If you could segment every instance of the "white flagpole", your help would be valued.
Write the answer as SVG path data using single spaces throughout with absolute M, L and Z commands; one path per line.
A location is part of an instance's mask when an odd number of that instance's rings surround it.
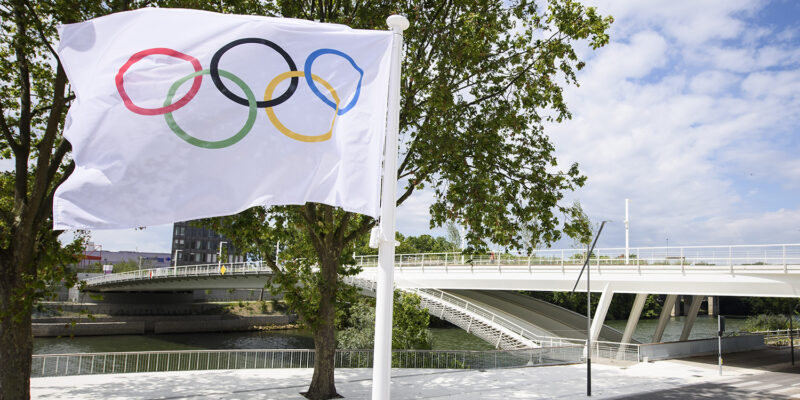
M 395 253 L 395 216 L 397 176 L 397 170 L 401 67 L 403 32 L 409 25 L 409 21 L 404 17 L 397 14 L 387 17 L 387 24 L 394 33 L 391 62 L 384 167 L 382 190 L 378 273 L 377 277 L 376 308 L 372 396 L 372 400 L 384 400 L 390 398 L 390 378 L 393 300 L 393 272 Z

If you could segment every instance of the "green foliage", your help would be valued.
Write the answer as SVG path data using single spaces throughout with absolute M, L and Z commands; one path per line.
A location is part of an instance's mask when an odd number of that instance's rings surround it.
M 745 321 L 742 329 L 749 332 L 776 330 L 789 329 L 789 319 L 788 315 L 780 314 L 759 314 L 757 315 L 748 317 Z M 798 319 L 795 315 L 793 322 L 793 328 L 797 329 L 800 325 Z
M 520 292 L 538 299 L 543 300 L 583 315 L 586 314 L 586 292 L 554 292 L 522 291 Z M 614 296 L 607 312 L 607 319 L 627 319 L 633 304 L 635 298 L 635 294 L 618 293 Z M 649 295 L 646 300 L 643 309 L 641 318 L 654 318 L 660 315 L 662 304 L 658 299 L 658 295 Z M 600 293 L 592 293 L 591 300 L 592 306 L 592 310 L 596 310 L 600 297 Z
M 420 309 L 420 300 L 418 295 L 396 291 L 394 292 L 393 315 L 392 349 L 419 350 L 432 349 L 432 338 L 429 329 L 430 317 L 425 309 Z M 361 298 L 350 307 L 347 319 L 347 327 L 339 331 L 337 339 L 338 348 L 349 349 L 370 349 L 374 347 L 374 335 L 375 307 L 373 299 Z

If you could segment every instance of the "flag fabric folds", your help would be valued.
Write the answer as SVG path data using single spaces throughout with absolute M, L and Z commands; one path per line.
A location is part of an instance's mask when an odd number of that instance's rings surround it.
M 72 143 L 75 171 L 56 191 L 54 202 L 54 228 L 109 229 L 144 226 L 237 213 L 252 206 L 323 203 L 375 217 L 379 214 L 381 171 L 386 120 L 392 34 L 387 31 L 356 30 L 345 26 L 288 19 L 221 14 L 192 10 L 151 8 L 115 14 L 80 23 L 60 26 L 58 53 L 76 97 L 65 121 L 64 136 Z

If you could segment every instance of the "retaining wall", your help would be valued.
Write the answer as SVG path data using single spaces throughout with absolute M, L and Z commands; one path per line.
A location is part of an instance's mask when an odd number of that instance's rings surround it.
M 698 356 L 718 354 L 718 338 L 705 339 L 692 340 L 681 342 L 674 342 L 647 344 L 640 345 L 640 357 L 643 361 L 646 357 L 649 361 L 657 360 Z M 763 335 L 753 335 L 726 337 L 722 338 L 722 353 L 728 353 L 755 350 L 765 348 L 764 339 Z

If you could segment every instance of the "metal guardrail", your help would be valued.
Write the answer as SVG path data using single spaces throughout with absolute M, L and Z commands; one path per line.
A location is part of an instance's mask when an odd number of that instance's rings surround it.
M 753 332 L 746 332 L 746 334 L 760 334 L 764 335 L 764 341 L 767 346 L 790 346 L 790 329 L 782 329 L 780 330 L 759 331 Z M 796 345 L 800 344 L 800 328 L 791 329 L 792 338 Z
M 800 244 L 770 244 L 765 245 L 695 246 L 669 247 L 639 247 L 629 248 L 629 261 L 627 267 L 662 266 L 693 267 L 695 271 L 707 267 L 727 267 L 733 270 L 800 269 Z M 436 253 L 402 254 L 396 255 L 396 267 L 401 270 L 407 267 L 417 267 L 423 270 L 427 267 L 470 266 L 494 266 L 500 268 L 504 266 L 548 266 L 561 267 L 582 265 L 586 255 L 586 249 L 539 249 L 528 255 L 501 253 L 474 255 L 464 255 L 460 253 Z M 625 248 L 596 248 L 590 256 L 590 265 L 625 265 Z M 357 266 L 368 267 L 377 266 L 377 256 L 373 255 L 355 256 Z
M 163 372 L 236 369 L 292 368 L 313 368 L 315 351 L 302 349 L 268 349 L 264 350 L 202 350 L 106 353 L 56 354 L 34 355 L 32 359 L 32 377 L 151 372 Z M 394 350 L 392 354 L 392 368 L 488 369 L 540 365 L 555 365 L 581 362 L 583 349 L 580 345 L 534 349 L 481 351 Z M 335 368 L 372 368 L 373 350 L 337 350 L 335 354 Z
M 637 267 L 640 271 L 644 266 L 653 269 L 659 267 L 680 268 L 682 272 L 689 271 L 723 270 L 727 268 L 730 272 L 739 271 L 780 271 L 800 270 L 800 244 L 771 244 L 765 245 L 699 246 L 665 247 L 637 247 L 629 249 L 629 264 L 625 265 L 624 248 L 605 248 L 595 249 L 590 256 L 590 264 L 598 267 L 602 266 L 626 268 Z M 397 254 L 395 264 L 397 269 L 401 271 L 405 268 L 416 268 L 424 272 L 426 268 L 447 272 L 450 267 L 462 272 L 467 267 L 471 272 L 476 267 L 494 267 L 500 272 L 514 270 L 550 267 L 558 268 L 575 267 L 581 265 L 586 255 L 586 249 L 540 249 L 529 255 L 499 253 L 479 255 L 466 255 L 459 253 L 441 253 Z M 271 270 L 265 264 L 244 262 L 240 263 L 205 264 L 145 269 L 90 278 L 86 280 L 88 286 L 139 280 L 218 275 L 270 274 Z M 377 255 L 355 256 L 356 266 L 375 267 L 378 261 Z
M 493 328 L 493 332 L 485 332 L 476 335 L 499 348 L 502 343 L 511 348 L 530 347 L 531 341 L 539 347 L 552 347 L 575 346 L 585 348 L 586 344 L 585 339 L 566 338 L 538 335 L 484 308 L 457 297 L 436 289 L 400 289 L 420 295 L 423 300 L 428 299 L 437 300 L 448 305 L 453 309 L 462 311 L 446 315 L 443 308 L 440 317 L 450 317 L 444 319 L 474 334 L 470 330 L 476 319 L 480 319 L 486 325 Z M 637 362 L 641 361 L 639 344 L 601 341 L 592 341 L 592 348 L 593 357 Z M 358 277 L 346 277 L 344 281 L 355 286 L 374 291 L 376 287 L 375 281 Z M 514 335 L 507 335 L 504 342 L 502 330 L 510 331 Z M 438 310 L 434 310 L 434 314 L 438 314 Z
M 114 273 L 102 276 L 92 277 L 85 280 L 87 286 L 133 281 L 138 281 L 184 277 L 231 275 L 240 275 L 269 274 L 273 271 L 267 266 L 262 264 L 244 262 L 242 263 L 234 263 L 189 265 L 174 267 L 166 267 L 147 269 L 118 273 Z

